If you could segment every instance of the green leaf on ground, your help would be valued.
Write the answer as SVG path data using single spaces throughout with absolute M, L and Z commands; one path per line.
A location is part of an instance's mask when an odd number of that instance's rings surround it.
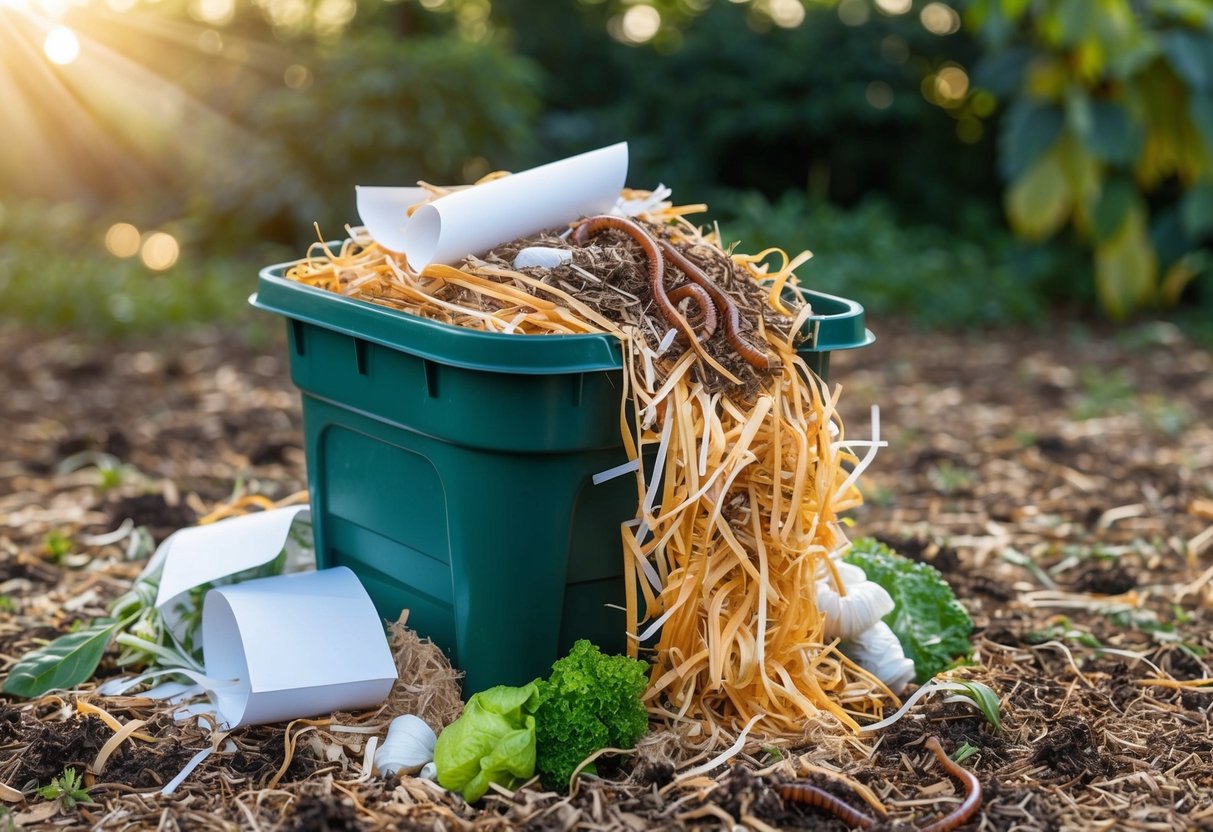
M 27 654 L 13 666 L 0 689 L 5 693 L 27 698 L 39 696 L 51 690 L 68 689 L 86 681 L 92 676 L 119 623 L 112 619 L 101 619 L 88 626 L 63 636 Z

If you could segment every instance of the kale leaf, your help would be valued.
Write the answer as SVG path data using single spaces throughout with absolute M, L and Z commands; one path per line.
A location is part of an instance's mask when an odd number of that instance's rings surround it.
M 940 572 L 930 565 L 910 560 L 872 538 L 857 540 L 843 560 L 863 569 L 868 579 L 882 586 L 893 598 L 896 607 L 883 619 L 897 636 L 906 655 L 915 665 L 917 682 L 921 684 L 953 664 L 956 659 L 969 656 L 972 648 L 968 637 L 974 628 L 971 619 Z

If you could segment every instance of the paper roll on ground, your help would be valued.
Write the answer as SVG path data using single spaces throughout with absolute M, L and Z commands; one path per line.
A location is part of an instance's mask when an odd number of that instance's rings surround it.
M 237 684 L 215 690 L 219 712 L 228 727 L 280 721 L 378 705 L 387 697 L 397 672 L 377 611 L 355 574 L 345 566 L 315 572 L 276 576 L 213 589 L 207 594 L 203 612 L 203 643 L 207 675 L 216 679 L 237 680 Z

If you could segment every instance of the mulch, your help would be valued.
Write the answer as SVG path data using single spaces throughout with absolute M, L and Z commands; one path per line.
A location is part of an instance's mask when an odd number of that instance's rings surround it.
M 881 435 L 890 442 L 865 477 L 866 506 L 852 513 L 855 536 L 872 535 L 943 570 L 976 623 L 973 662 L 959 674 L 990 686 L 1002 699 L 1002 730 L 995 730 L 967 705 L 928 696 L 897 724 L 871 737 L 820 735 L 800 746 L 754 744 L 716 773 L 679 780 L 676 770 L 705 761 L 672 755 L 670 735 L 654 735 L 631 757 L 607 761 L 569 797 L 527 787 L 493 792 L 476 808 L 414 777 L 388 783 L 364 772 L 365 737 L 301 723 L 240 729 L 169 798 L 156 793 L 211 738 L 194 723 L 175 721 L 146 698 L 89 696 L 90 687 L 28 701 L 0 697 L 0 782 L 23 793 L 4 804 L 19 824 L 38 828 L 479 829 L 848 828 L 822 809 L 781 799 L 780 784 L 803 779 L 862 807 L 843 778 L 869 787 L 890 812 L 875 828 L 919 827 L 948 813 L 959 801 L 957 786 L 922 745 L 933 734 L 951 751 L 966 743 L 976 751 L 964 761 L 983 784 L 983 807 L 963 829 L 1213 829 L 1213 674 L 1208 653 L 1213 646 L 1213 356 L 1164 322 L 1106 332 L 1062 323 L 1048 330 L 951 335 L 920 333 L 877 320 L 877 345 L 833 358 L 832 379 L 843 385 L 842 410 L 851 436 L 867 436 L 870 404 L 881 406 Z M 203 331 L 155 342 L 111 344 L 5 328 L 0 339 L 0 672 L 31 647 L 97 615 L 126 588 L 142 564 L 126 559 L 125 543 L 87 546 L 80 538 L 109 532 L 129 518 L 159 540 L 231 498 L 252 493 L 280 499 L 306 486 L 299 409 L 281 342 L 251 347 L 236 333 Z M 92 803 L 67 810 L 32 794 L 66 766 L 87 767 L 113 732 L 99 718 L 77 714 L 80 700 L 100 706 L 120 721 L 146 718 L 149 741 L 127 741 L 92 780 Z M 92 460 L 122 465 L 102 475 Z M 107 659 L 99 678 L 119 672 Z

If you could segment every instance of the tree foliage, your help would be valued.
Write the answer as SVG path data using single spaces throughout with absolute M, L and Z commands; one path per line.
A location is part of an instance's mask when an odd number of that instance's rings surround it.
M 1004 202 L 1011 228 L 1026 239 L 1045 240 L 1070 225 L 1092 249 L 1097 293 L 1104 310 L 1117 319 L 1148 305 L 1175 303 L 1187 284 L 1208 266 L 1208 245 L 1213 235 L 1213 6 L 1198 0 L 971 0 L 966 11 L 967 23 L 979 34 L 988 51 L 974 74 L 977 84 L 1006 102 L 999 144 L 999 169 L 1007 183 Z

